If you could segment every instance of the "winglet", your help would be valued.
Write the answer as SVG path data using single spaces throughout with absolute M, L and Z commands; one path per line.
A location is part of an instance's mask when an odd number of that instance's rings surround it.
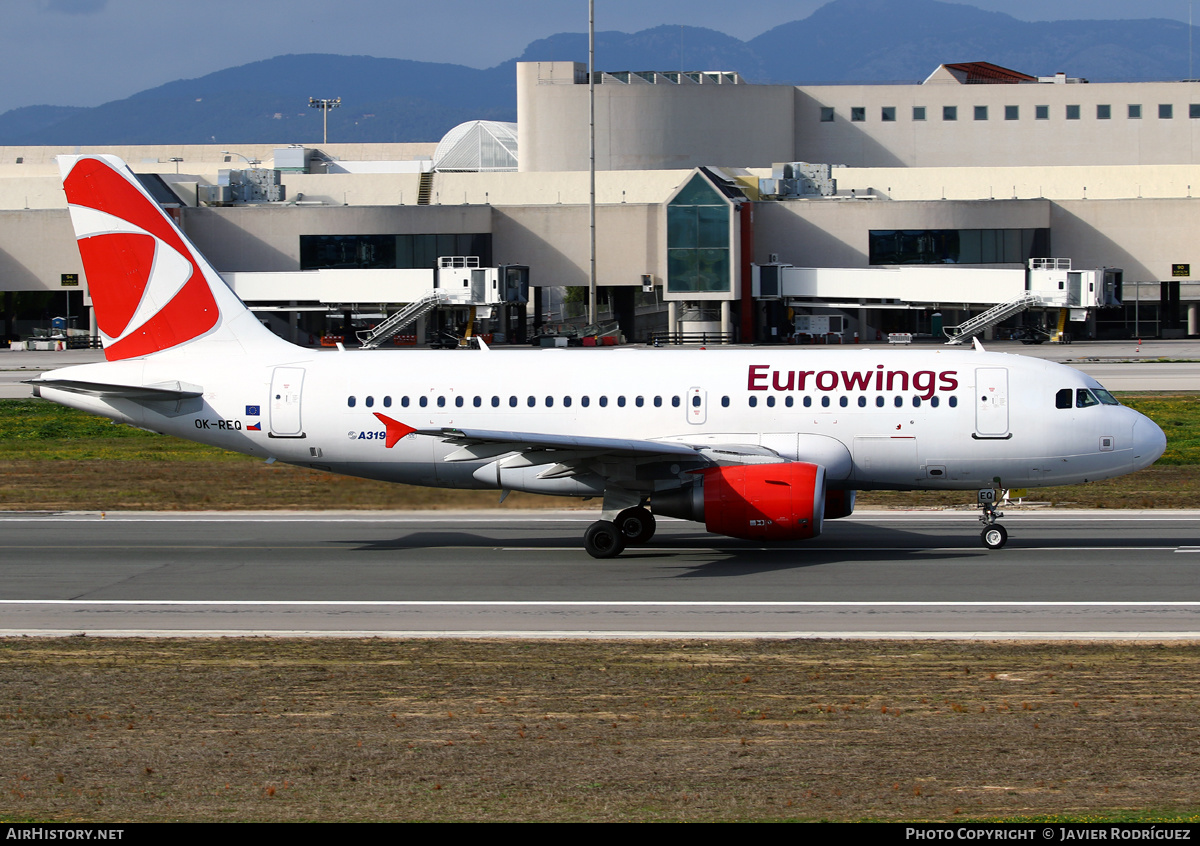
M 385 425 L 386 429 L 385 447 L 389 449 L 393 447 L 398 441 L 407 435 L 417 431 L 415 428 L 406 425 L 387 416 L 377 412 L 373 414 Z
M 973 346 L 975 351 L 980 352 L 984 352 L 986 351 L 977 336 L 972 336 L 972 340 Z

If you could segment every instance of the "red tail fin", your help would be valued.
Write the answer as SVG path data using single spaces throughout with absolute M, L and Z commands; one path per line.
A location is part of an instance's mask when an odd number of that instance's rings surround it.
M 237 332 L 228 324 L 247 311 L 215 271 L 183 235 L 122 162 L 111 156 L 60 157 L 60 168 L 99 329 L 103 336 L 106 359 L 117 360 L 148 355 L 225 331 L 226 340 L 261 339 L 262 333 L 272 337 L 256 320 L 242 321 Z

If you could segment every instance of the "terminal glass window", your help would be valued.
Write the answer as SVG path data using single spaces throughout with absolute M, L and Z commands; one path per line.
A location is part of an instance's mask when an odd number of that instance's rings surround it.
M 957 120 L 957 106 L 943 106 L 943 121 L 953 121 Z
M 925 264 L 970 264 L 1025 263 L 1031 258 L 1050 255 L 1050 230 L 1046 228 L 1030 229 L 956 229 L 934 230 L 871 230 L 869 234 L 869 264 L 874 265 Z
M 1066 120 L 1080 120 L 1080 105 L 1066 105 Z
M 866 111 L 865 107 L 851 107 L 851 122 L 862 122 L 866 120 Z
M 1035 108 L 1035 120 L 1049 120 L 1049 105 L 1037 105 Z
M 1189 104 L 1189 118 L 1193 119 L 1200 118 L 1200 104 Z
M 1098 104 L 1096 108 L 1096 117 L 1100 120 L 1106 120 L 1111 119 L 1111 105 L 1105 104 Z
M 977 121 L 984 121 L 988 120 L 988 106 L 974 106 L 974 119 Z
M 482 266 L 492 266 L 492 237 L 490 233 L 447 233 L 442 234 L 366 235 L 300 235 L 300 270 L 335 268 L 399 269 L 435 269 L 441 256 L 477 256 Z
M 1141 119 L 1142 115 L 1142 109 L 1141 104 L 1129 104 L 1127 108 L 1127 115 L 1128 119 Z
M 1172 104 L 1160 104 L 1158 107 L 1158 115 L 1160 119 L 1173 119 L 1173 108 Z
M 1013 105 L 1005 106 L 1005 120 L 1019 120 L 1019 106 Z
M 820 112 L 820 122 L 834 122 L 834 107 L 821 107 Z
M 881 107 L 881 121 L 886 122 L 894 122 L 896 119 L 896 111 L 895 107 Z
M 912 119 L 915 121 L 922 121 L 926 120 L 926 107 L 922 106 L 914 106 L 913 109 Z
M 668 292 L 729 292 L 732 286 L 731 241 L 731 208 L 727 200 L 701 174 L 695 174 L 685 187 L 670 202 L 667 209 Z

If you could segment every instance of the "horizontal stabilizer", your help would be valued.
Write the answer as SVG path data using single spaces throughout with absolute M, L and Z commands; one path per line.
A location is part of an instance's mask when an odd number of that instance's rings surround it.
M 112 384 L 68 379 L 34 379 L 25 382 L 33 386 L 34 396 L 41 397 L 40 388 L 48 388 L 74 393 L 109 398 L 120 398 L 138 402 L 157 401 L 175 401 L 203 397 L 203 387 L 177 381 L 163 382 L 145 386 Z

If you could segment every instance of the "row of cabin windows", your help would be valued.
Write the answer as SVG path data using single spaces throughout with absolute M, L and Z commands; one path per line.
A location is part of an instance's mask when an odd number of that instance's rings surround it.
M 1082 105 L 1070 104 L 1064 107 L 1064 117 L 1068 120 L 1081 120 Z M 1112 118 L 1112 104 L 1097 104 L 1095 114 L 1096 120 L 1108 120 Z M 867 118 L 867 107 L 850 107 L 850 122 L 865 122 Z M 1013 121 L 1020 119 L 1020 106 L 1006 104 L 1003 108 L 1004 120 Z M 897 109 L 893 106 L 881 107 L 880 118 L 881 122 L 896 122 Z M 972 108 L 975 121 L 985 121 L 989 119 L 989 105 L 977 105 Z M 958 106 L 942 106 L 942 121 L 958 121 Z M 1142 118 L 1142 104 L 1127 104 L 1126 119 L 1137 120 Z M 1173 104 L 1158 104 L 1158 119 L 1168 120 L 1173 118 Z M 1035 105 L 1034 116 L 1036 120 L 1049 120 L 1051 107 L 1047 105 Z M 836 116 L 834 107 L 820 107 L 820 122 L 834 122 Z M 927 108 L 923 106 L 913 106 L 912 111 L 912 121 L 926 121 Z M 1188 104 L 1188 116 L 1191 120 L 1200 118 L 1200 104 Z
M 438 408 L 444 408 L 451 404 L 446 396 L 436 396 L 434 403 Z M 457 408 L 463 408 L 466 404 L 466 397 L 460 395 L 453 397 L 452 405 Z M 424 395 L 416 398 L 416 404 L 422 408 L 429 407 L 430 398 Z M 484 404 L 484 397 L 474 396 L 471 401 L 472 408 L 481 408 Z M 508 396 L 507 401 L 508 407 L 515 408 L 520 405 L 520 399 L 516 396 Z M 499 408 L 502 404 L 502 398 L 498 396 L 491 396 L 490 407 Z M 646 406 L 646 397 L 638 396 L 633 399 L 634 405 L 639 408 Z M 572 407 L 574 399 L 570 396 L 566 396 L 561 399 L 561 407 Z M 537 407 L 537 396 L 527 396 L 525 403 L 530 408 Z M 555 407 L 556 398 L 552 396 L 545 396 L 544 407 Z M 579 398 L 580 407 L 589 407 L 591 403 L 590 396 L 583 396 Z M 680 396 L 669 397 L 670 406 L 677 408 L 681 406 Z M 663 406 L 664 398 L 656 395 L 652 400 L 652 405 L 657 408 Z M 375 396 L 366 396 L 363 404 L 368 408 L 374 407 Z M 600 396 L 597 401 L 600 407 L 607 407 L 609 403 L 608 396 Z M 616 400 L 617 407 L 626 407 L 627 401 L 626 396 L 618 396 Z M 382 401 L 383 407 L 392 407 L 392 396 L 383 396 Z M 399 405 L 404 408 L 410 407 L 410 397 L 402 396 Z M 348 407 L 353 408 L 357 405 L 357 396 L 349 396 L 347 402 Z M 699 405 L 699 398 L 695 397 L 693 404 Z
M 1056 408 L 1060 409 L 1079 408 L 1085 408 L 1100 405 L 1117 405 L 1121 404 L 1107 390 L 1101 389 L 1092 390 L 1080 388 L 1076 389 L 1065 388 L 1056 392 Z
M 920 407 L 924 401 L 934 408 L 940 407 L 940 397 L 934 396 L 926 400 L 919 396 L 912 396 L 911 401 L 912 407 Z M 444 408 L 451 404 L 446 396 L 438 396 L 433 400 L 437 408 Z M 796 405 L 796 397 L 789 395 L 782 398 L 782 405 L 790 409 Z M 430 403 L 430 397 L 422 395 L 415 400 L 419 408 L 427 408 Z M 452 398 L 454 408 L 463 408 L 466 404 L 466 398 L 460 395 Z M 508 408 L 520 407 L 520 398 L 510 395 L 507 400 Z M 534 408 L 538 406 L 538 397 L 526 396 L 525 407 Z M 476 396 L 471 399 L 472 408 L 483 408 L 484 397 Z M 646 397 L 638 396 L 633 398 L 633 406 L 640 408 L 646 406 Z M 905 406 L 905 397 L 896 394 L 893 399 L 893 405 L 898 408 Z M 824 408 L 832 407 L 831 396 L 821 396 L 819 405 Z M 773 408 L 779 403 L 775 396 L 764 397 L 766 407 Z M 850 397 L 839 396 L 837 405 L 842 408 L 850 407 Z M 556 397 L 546 395 L 543 407 L 550 408 L 555 407 Z M 813 396 L 803 396 L 800 403 L 805 408 L 813 407 Z M 651 403 L 656 409 L 664 405 L 664 397 L 654 396 Z M 491 396 L 490 406 L 498 409 L 502 404 L 500 396 Z M 669 397 L 671 407 L 678 408 L 682 405 L 680 396 Z M 566 396 L 561 399 L 561 406 L 568 409 L 573 403 L 573 397 Z M 580 407 L 590 407 L 591 399 L 587 395 L 579 398 Z M 626 396 L 617 396 L 616 407 L 626 408 L 627 402 Z M 875 396 L 875 406 L 881 408 L 886 405 L 885 396 Z M 364 400 L 365 407 L 373 408 L 376 400 L 374 396 L 367 396 Z M 755 408 L 759 403 L 759 396 L 749 396 L 748 407 Z M 858 396 L 857 407 L 865 408 L 868 404 L 867 396 Z M 383 396 L 382 406 L 389 409 L 392 405 L 392 396 Z M 607 407 L 609 402 L 608 396 L 600 396 L 597 401 L 600 407 Z M 729 396 L 721 396 L 720 403 L 722 407 L 729 408 L 731 401 Z M 357 404 L 357 396 L 348 396 L 347 407 L 354 408 Z M 407 409 L 410 405 L 410 398 L 404 395 L 400 400 L 400 406 Z M 695 408 L 703 404 L 700 396 L 693 396 L 690 401 Z M 952 396 L 947 399 L 950 407 L 957 407 L 957 397 Z

